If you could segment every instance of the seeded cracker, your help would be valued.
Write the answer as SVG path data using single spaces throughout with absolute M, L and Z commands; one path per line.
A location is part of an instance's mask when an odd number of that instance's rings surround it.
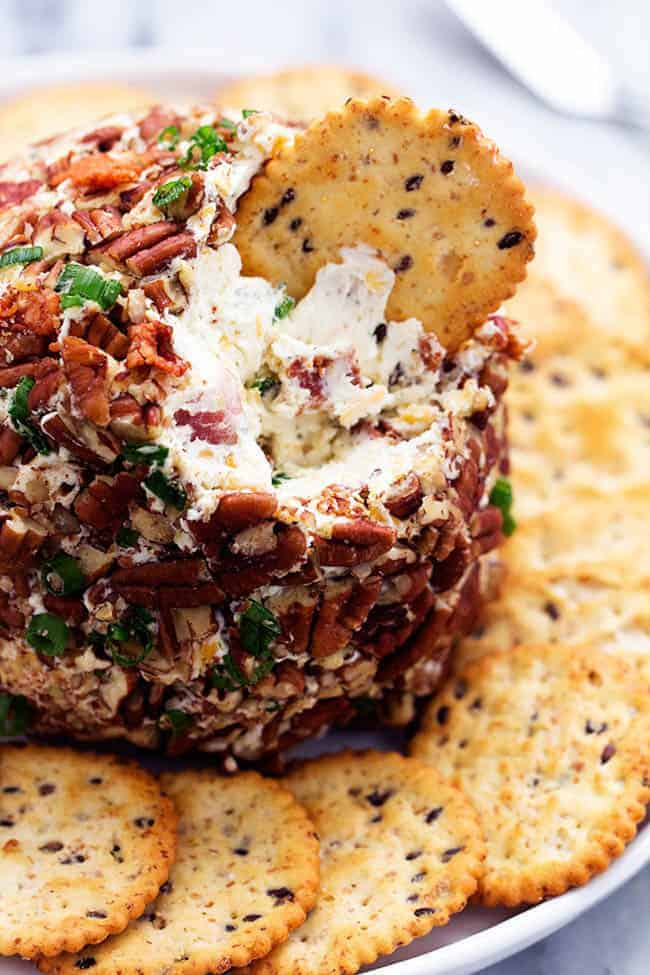
M 331 109 L 341 107 L 348 98 L 368 98 L 378 95 L 397 97 L 401 94 L 394 84 L 365 73 L 334 65 L 311 65 L 289 68 L 274 72 L 236 79 L 218 90 L 215 97 L 219 105 L 227 108 L 267 110 L 292 121 L 308 122 L 323 115 Z
M 136 766 L 108 756 L 35 746 L 20 748 L 4 746 L 0 750 L 0 953 L 31 958 L 54 955 L 65 950 L 77 950 L 123 930 L 132 918 L 139 916 L 168 875 L 174 858 L 176 817 L 171 803 L 161 792 L 154 778 Z
M 650 798 L 648 718 L 650 700 L 644 686 L 633 680 L 626 666 L 607 654 L 549 645 L 521 647 L 508 654 L 495 654 L 473 664 L 450 680 L 429 706 L 421 730 L 412 743 L 413 754 L 432 765 L 467 793 L 477 807 L 487 842 L 486 872 L 479 884 L 479 894 L 485 906 L 530 904 L 584 883 L 607 867 L 633 837 Z
M 366 964 L 438 926 L 446 923 L 452 914 L 462 909 L 476 888 L 485 850 L 474 810 L 464 796 L 418 762 L 390 753 L 360 753 L 344 752 L 307 762 L 285 780 L 312 818 L 321 840 L 321 888 L 318 904 L 302 928 L 271 955 L 250 968 L 251 975 L 350 975 Z
M 368 102 L 353 100 L 314 124 L 269 162 L 240 203 L 235 243 L 241 252 L 245 272 L 284 282 L 293 298 L 301 298 L 312 285 L 317 272 L 326 262 L 339 260 L 341 247 L 363 243 L 375 249 L 397 275 L 386 311 L 390 321 L 417 317 L 448 349 L 455 349 L 513 292 L 533 254 L 535 228 L 522 183 L 514 176 L 512 166 L 472 123 L 453 112 L 433 110 L 423 117 L 409 99 L 377 98 Z
M 78 969 L 92 969 L 93 975 L 160 975 L 200 975 L 210 972 L 216 975 L 265 955 L 303 921 L 315 901 L 318 882 L 318 842 L 306 814 L 285 789 L 253 772 L 225 778 L 206 772 L 190 771 L 163 777 L 164 787 L 174 800 L 179 814 L 179 832 L 176 862 L 167 884 L 145 913 L 121 935 L 79 955 L 67 955 L 42 963 L 42 971 L 78 975 Z

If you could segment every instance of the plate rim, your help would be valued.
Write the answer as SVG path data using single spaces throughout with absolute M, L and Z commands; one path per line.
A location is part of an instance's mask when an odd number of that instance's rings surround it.
M 650 863 L 650 827 L 642 827 L 622 855 L 603 872 L 585 885 L 531 907 L 454 942 L 427 950 L 419 955 L 405 959 L 373 966 L 373 971 L 388 972 L 392 975 L 469 975 L 518 953 L 566 926 L 620 888 Z M 3 57 L 4 70 L 0 82 L 0 102 L 28 87 L 88 80 L 121 82 L 129 80 L 136 84 L 153 84 L 164 77 L 166 86 L 173 85 L 174 77 L 182 84 L 214 84 L 214 91 L 220 82 L 247 72 L 274 70 L 280 63 L 258 56 L 239 57 L 233 66 L 230 52 L 217 48 L 192 48 L 184 50 L 180 61 L 177 48 L 152 47 L 115 51 L 94 52 L 91 60 L 85 55 L 72 52 Z M 522 159 L 521 166 L 537 179 L 544 177 L 535 164 Z M 18 959 L 0 959 L 0 975 L 5 963 L 12 964 Z

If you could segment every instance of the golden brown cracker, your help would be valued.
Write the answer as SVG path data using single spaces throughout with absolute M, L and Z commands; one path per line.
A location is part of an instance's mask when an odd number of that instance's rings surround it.
M 485 832 L 488 850 L 485 873 L 479 882 L 479 897 L 486 906 L 531 904 L 585 882 L 608 866 L 634 836 L 650 796 L 650 745 L 648 737 L 649 695 L 620 660 L 593 650 L 544 645 L 520 647 L 509 653 L 489 655 L 450 679 L 428 707 L 421 730 L 412 742 L 412 753 L 462 788 L 476 806 Z
M 485 848 L 475 812 L 465 797 L 420 763 L 393 753 L 367 752 L 363 753 L 343 752 L 303 763 L 285 782 L 308 811 L 321 838 L 321 888 L 318 903 L 305 924 L 286 943 L 250 968 L 254 975 L 353 975 L 360 967 L 448 921 L 451 915 L 462 909 L 476 888 Z
M 226 108 L 268 110 L 290 121 L 307 123 L 326 114 L 329 110 L 341 107 L 348 98 L 369 98 L 379 95 L 398 97 L 401 93 L 395 84 L 363 72 L 336 65 L 309 65 L 282 69 L 278 71 L 235 79 L 219 88 L 215 95 L 217 103 Z
M 32 89 L 0 104 L 0 162 L 22 151 L 27 145 L 66 131 L 90 124 L 95 120 L 114 113 L 134 111 L 154 102 L 155 96 L 144 90 L 120 83 L 107 83 L 87 82 Z
M 174 858 L 176 818 L 171 801 L 162 794 L 154 778 L 135 765 L 109 756 L 31 745 L 23 748 L 3 746 L 0 754 L 0 953 L 31 958 L 56 955 L 62 951 L 74 951 L 124 930 L 130 921 L 139 916 L 167 878 Z
M 526 262 L 532 257 L 535 228 L 522 183 L 514 176 L 512 166 L 472 123 L 453 112 L 432 111 L 422 116 L 409 99 L 375 99 L 367 102 L 354 100 L 297 135 L 293 145 L 280 148 L 240 202 L 235 242 L 240 251 L 245 272 L 284 282 L 291 296 L 300 299 L 313 284 L 317 271 L 326 263 L 339 260 L 341 247 L 365 244 L 373 248 L 395 273 L 395 283 L 388 302 L 387 316 L 394 321 L 416 316 L 449 349 L 454 349 L 508 297 L 525 275 Z
M 318 842 L 308 816 L 285 788 L 251 771 L 226 778 L 207 771 L 188 771 L 163 776 L 163 785 L 175 802 L 179 817 L 177 860 L 167 883 L 142 917 L 117 937 L 77 955 L 67 954 L 41 963 L 42 971 L 78 975 L 79 970 L 92 969 L 93 975 L 190 975 L 227 972 L 267 953 L 303 921 L 316 899 L 319 869 Z

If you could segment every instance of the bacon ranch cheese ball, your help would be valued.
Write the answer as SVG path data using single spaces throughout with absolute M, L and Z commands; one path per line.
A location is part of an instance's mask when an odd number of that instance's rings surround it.
M 490 585 L 490 555 L 502 538 L 502 512 L 488 502 L 497 478 L 507 470 L 502 398 L 509 359 L 520 352 L 507 320 L 493 316 L 452 356 L 414 319 L 392 323 L 384 313 L 396 274 L 366 246 L 351 247 L 319 271 L 312 289 L 296 304 L 278 281 L 243 275 L 233 238 L 238 201 L 273 150 L 298 131 L 261 112 L 226 119 L 213 110 L 174 111 L 157 107 L 144 117 L 114 116 L 93 127 L 42 143 L 0 170 L 0 623 L 0 714 L 6 731 L 64 732 L 81 739 L 125 738 L 142 746 L 221 753 L 229 768 L 371 711 L 386 719 L 410 718 L 408 702 L 438 685 L 451 647 L 467 631 Z

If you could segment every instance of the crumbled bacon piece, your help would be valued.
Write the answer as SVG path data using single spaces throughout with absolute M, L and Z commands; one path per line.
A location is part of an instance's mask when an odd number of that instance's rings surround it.
M 47 353 L 48 341 L 47 337 L 25 332 L 18 333 L 0 328 L 0 364 L 8 366 L 32 357 L 39 357 Z
M 65 372 L 71 388 L 73 399 L 84 416 L 93 423 L 99 426 L 106 426 L 110 421 L 107 369 L 108 359 L 104 353 L 88 342 L 74 336 L 67 336 L 63 341 L 61 351 Z
M 177 426 L 189 426 L 191 430 L 190 441 L 199 440 L 215 445 L 224 444 L 235 444 L 238 439 L 237 433 L 233 425 L 233 417 L 222 410 L 214 411 L 200 411 L 192 414 L 186 409 L 179 409 L 174 414 L 174 420 Z
M 133 156 L 114 157 L 107 155 L 100 155 L 92 154 L 75 160 L 59 172 L 50 175 L 50 185 L 55 187 L 65 180 L 70 180 L 74 186 L 82 189 L 88 193 L 114 189 L 121 185 L 136 180 L 142 168 L 142 162 Z
M 32 196 L 40 189 L 43 184 L 38 180 L 14 181 L 4 181 L 0 182 L 0 209 L 21 203 L 26 199 Z
M 126 360 L 127 368 L 132 369 L 148 366 L 157 368 L 162 371 L 178 377 L 184 374 L 189 365 L 174 352 L 172 342 L 173 330 L 159 321 L 147 321 L 140 324 L 131 326 L 129 330 L 130 345 Z
M 19 290 L 10 286 L 0 298 L 0 324 L 2 328 L 17 332 L 30 332 L 38 335 L 47 336 L 56 332 L 59 324 L 59 315 L 60 307 L 59 296 L 52 290 L 44 287 L 27 290 Z
M 329 356 L 315 356 L 311 366 L 305 359 L 296 359 L 292 361 L 287 370 L 287 374 L 291 379 L 295 379 L 300 387 L 308 391 L 313 402 L 318 403 L 325 398 L 324 386 L 325 382 L 325 370 L 333 361 Z

